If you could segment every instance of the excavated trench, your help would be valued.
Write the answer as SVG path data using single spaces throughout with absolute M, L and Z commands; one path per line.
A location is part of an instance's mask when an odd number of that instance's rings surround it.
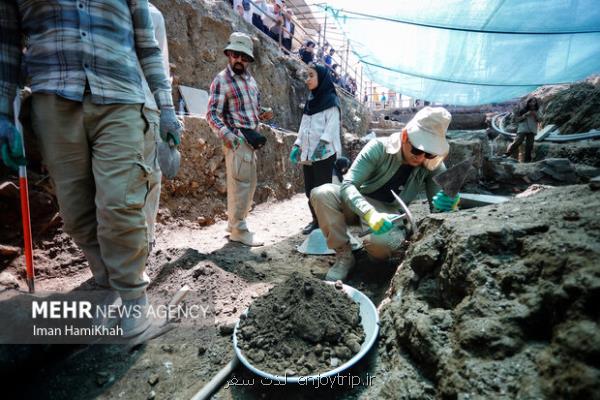
M 450 131 L 451 151 L 447 165 L 451 166 L 469 157 L 475 160 L 463 191 L 481 194 L 499 194 L 514 197 L 510 202 L 431 216 L 423 199 L 410 205 L 419 222 L 420 234 L 405 245 L 402 259 L 375 264 L 361 251 L 348 283 L 360 289 L 379 305 L 382 329 L 375 349 L 349 375 L 360 377 L 360 386 L 302 387 L 230 386 L 217 394 L 219 399 L 308 398 L 380 399 L 559 398 L 600 398 L 600 343 L 598 305 L 600 298 L 600 222 L 600 193 L 590 179 L 600 175 L 600 141 L 554 144 L 536 143 L 534 163 L 524 164 L 498 157 L 509 142 L 482 131 Z M 224 237 L 225 171 L 220 144 L 202 118 L 187 117 L 182 147 L 182 169 L 177 179 L 163 184 L 156 249 L 148 261 L 151 297 L 165 300 L 186 283 L 197 293 L 210 293 L 214 303 L 210 329 L 177 329 L 130 352 L 120 346 L 1 346 L 0 371 L 6 379 L 6 394 L 19 390 L 19 398 L 75 399 L 80 398 L 189 398 L 232 358 L 231 327 L 245 308 L 274 285 L 297 273 L 322 279 L 334 259 L 300 255 L 295 249 L 305 238 L 298 232 L 310 219 L 302 189 L 301 173 L 286 161 L 295 134 L 265 126 L 260 129 L 269 139 L 259 158 L 259 184 L 249 224 L 267 240 L 265 248 L 249 249 L 229 243 Z M 176 66 L 176 82 L 206 89 L 213 75 L 222 68 L 220 50 L 232 29 L 251 30 L 232 15 L 224 4 L 177 0 L 172 8 L 167 1 L 155 1 L 169 21 L 186 21 L 168 25 L 171 54 Z M 84 286 L 91 277 L 84 256 L 61 229 L 50 184 L 42 169 L 33 169 L 30 174 L 35 252 L 39 289 L 65 291 Z M 304 96 L 297 75 L 298 62 L 279 56 L 266 38 L 257 37 L 256 75 L 260 86 L 265 88 L 265 105 L 273 107 L 278 125 L 295 128 Z M 0 233 L 0 286 L 25 289 L 18 223 L 18 194 L 11 185 L 0 187 L 0 211 L 3 217 Z M 353 157 L 361 149 L 369 118 L 358 104 L 346 102 L 344 127 L 359 136 L 345 135 L 345 153 Z M 254 377 L 242 368 L 234 375 L 241 380 Z M 40 160 L 31 152 L 35 168 Z

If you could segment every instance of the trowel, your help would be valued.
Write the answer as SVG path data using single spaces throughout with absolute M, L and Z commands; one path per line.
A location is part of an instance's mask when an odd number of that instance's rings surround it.
M 416 224 L 411 212 L 407 206 L 397 194 L 392 190 L 390 191 L 403 212 L 404 213 L 390 216 L 390 220 L 394 225 L 398 225 L 400 222 L 405 221 L 404 224 L 407 238 L 413 234 L 417 234 L 418 232 Z M 369 228 L 359 233 L 358 237 L 363 237 L 369 234 L 373 231 Z
M 449 169 L 432 178 L 443 190 L 446 195 L 453 199 L 456 196 L 463 185 L 467 175 L 473 163 L 473 158 L 469 158 L 455 165 Z
M 171 139 L 167 142 L 161 141 L 158 145 L 158 159 L 159 165 L 163 175 L 169 180 L 174 178 L 177 174 L 180 167 L 180 162 L 181 156 L 175 144 Z

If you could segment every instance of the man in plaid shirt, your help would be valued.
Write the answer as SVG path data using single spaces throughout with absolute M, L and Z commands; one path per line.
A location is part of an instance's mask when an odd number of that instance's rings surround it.
M 247 35 L 236 31 L 230 35 L 229 42 L 224 52 L 228 59 L 228 65 L 214 79 L 211 85 L 206 118 L 213 130 L 222 138 L 225 148 L 227 179 L 228 232 L 230 232 L 230 240 L 242 243 L 249 246 L 260 246 L 264 245 L 249 231 L 245 220 L 250 209 L 257 183 L 256 156 L 255 150 L 246 142 L 240 128 L 255 130 L 260 122 L 272 118 L 272 111 L 260 112 L 259 94 L 256 82 L 248 70 L 249 64 L 254 61 L 252 39 Z
M 146 287 L 149 281 L 144 271 L 148 253 L 147 226 L 143 209 L 146 200 L 152 169 L 144 158 L 145 135 L 150 131 L 142 110 L 145 99 L 138 62 L 160 110 L 160 135 L 162 140 L 179 144 L 181 129 L 173 108 L 170 83 L 163 68 L 160 48 L 155 38 L 147 0 L 134 0 L 111 2 L 96 0 L 49 0 L 38 2 L 19 0 L 5 0 L 0 3 L 0 144 L 3 161 L 8 165 L 24 164 L 20 133 L 14 129 L 12 104 L 20 77 L 22 57 L 32 91 L 32 127 L 39 141 L 43 158 L 54 182 L 65 231 L 70 234 L 85 254 L 98 286 L 118 290 L 124 306 L 147 307 Z M 151 321 L 144 315 L 140 318 L 125 316 L 121 322 L 124 337 L 138 335 L 147 330 Z

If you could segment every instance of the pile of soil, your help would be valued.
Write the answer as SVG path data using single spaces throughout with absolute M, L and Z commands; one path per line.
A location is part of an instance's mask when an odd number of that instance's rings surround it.
M 591 130 L 600 128 L 600 94 L 600 87 L 587 82 L 574 84 L 569 88 L 558 93 L 547 105 L 542 121 L 544 126 L 551 123 L 560 127 L 561 134 L 585 133 Z
M 300 375 L 304 376 L 327 372 L 352 358 L 360 349 L 365 336 L 360 320 L 359 306 L 348 297 L 341 289 L 341 285 L 329 285 L 315 278 L 293 273 L 288 280 L 270 290 L 268 294 L 258 299 L 250 308 L 246 317 L 241 320 L 237 334 L 238 345 L 254 366 L 262 370 L 275 374 L 291 376 Z

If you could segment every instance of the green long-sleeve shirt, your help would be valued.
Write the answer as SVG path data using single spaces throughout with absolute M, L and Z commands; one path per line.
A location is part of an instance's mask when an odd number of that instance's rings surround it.
M 393 154 L 386 152 L 386 145 L 388 138 L 377 138 L 368 142 L 358 155 L 344 179 L 341 189 L 342 200 L 361 218 L 373 207 L 364 197 L 380 188 L 391 179 L 402 163 L 402 151 Z M 431 208 L 433 196 L 441 189 L 431 178 L 447 169 L 442 161 L 437 168 L 431 171 L 423 167 L 417 167 L 413 169 L 406 182 L 400 196 L 407 205 L 414 200 L 420 191 L 425 190 Z

